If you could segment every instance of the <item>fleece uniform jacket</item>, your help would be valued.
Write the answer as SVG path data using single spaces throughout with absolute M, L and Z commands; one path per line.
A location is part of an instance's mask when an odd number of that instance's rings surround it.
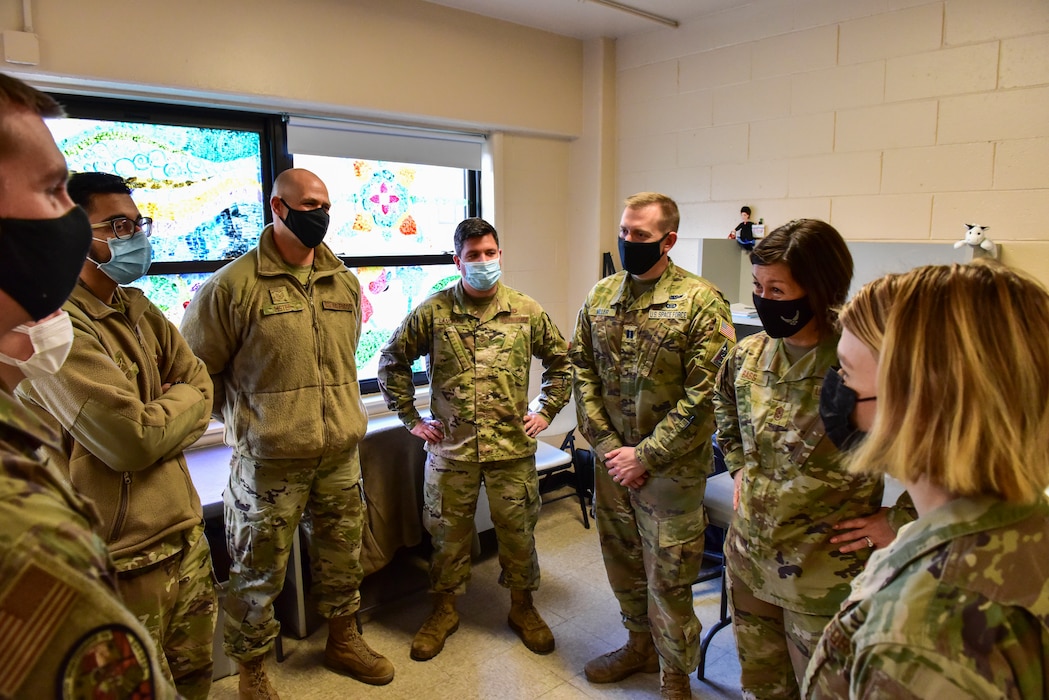
M 137 568 L 158 558 L 157 546 L 177 540 L 174 536 L 203 522 L 201 503 L 191 480 L 182 450 L 193 444 L 207 428 L 212 404 L 212 383 L 206 369 L 162 312 L 137 288 L 118 287 L 111 306 L 103 302 L 81 283 L 64 306 L 72 321 L 75 338 L 68 358 L 56 375 L 21 382 L 17 395 L 40 415 L 62 429 L 62 447 L 52 456 L 57 465 L 64 466 L 76 491 L 94 503 L 103 520 L 102 532 L 119 570 Z
M 239 455 L 257 459 L 313 459 L 353 452 L 368 428 L 357 377 L 355 354 L 361 330 L 361 288 L 355 275 L 323 244 L 317 247 L 309 280 L 304 286 L 278 253 L 271 224 L 264 229 L 258 246 L 214 274 L 198 291 L 186 310 L 181 329 L 192 350 L 205 362 L 215 384 L 214 416 L 225 424 L 226 441 Z

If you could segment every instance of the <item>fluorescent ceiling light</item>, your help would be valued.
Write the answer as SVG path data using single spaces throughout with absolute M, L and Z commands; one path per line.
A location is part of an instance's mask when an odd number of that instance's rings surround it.
M 672 19 L 618 2 L 614 0 L 586 0 L 586 1 L 601 5 L 660 23 L 672 27 L 677 28 L 680 23 L 676 20 Z

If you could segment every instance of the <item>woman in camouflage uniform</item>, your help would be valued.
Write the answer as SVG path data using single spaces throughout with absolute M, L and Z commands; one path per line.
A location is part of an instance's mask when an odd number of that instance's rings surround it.
M 862 303 L 883 280 L 871 283 L 842 311 L 843 338 L 838 350 L 843 365 L 852 364 L 851 382 L 859 393 L 866 386 L 877 395 L 876 412 L 855 415 L 859 429 L 872 429 L 850 465 L 857 473 L 894 476 L 905 483 L 920 516 L 885 550 L 875 553 L 818 645 L 805 682 L 805 697 L 1042 698 L 1049 688 L 1049 591 L 1046 587 L 1046 563 L 1049 559 L 1049 505 L 1043 493 L 1049 484 L 1049 408 L 1044 395 L 1049 382 L 1049 351 L 1042 337 L 1049 324 L 1049 293 L 1032 278 L 988 260 L 967 265 L 929 266 L 895 277 L 883 344 L 872 346 L 861 330 L 878 324 L 879 305 Z
M 853 270 L 852 258 L 840 234 L 826 222 L 805 219 L 789 222 L 760 241 L 753 251 L 754 303 L 766 331 L 741 340 L 718 374 L 714 399 L 719 442 L 736 486 L 736 516 L 726 539 L 725 552 L 733 624 L 741 666 L 741 685 L 746 698 L 797 698 L 808 660 L 825 626 L 849 592 L 850 581 L 861 571 L 872 548 L 889 544 L 895 533 L 881 504 L 884 484 L 880 477 L 848 474 L 819 414 L 821 385 L 836 363 L 835 309 L 845 301 Z

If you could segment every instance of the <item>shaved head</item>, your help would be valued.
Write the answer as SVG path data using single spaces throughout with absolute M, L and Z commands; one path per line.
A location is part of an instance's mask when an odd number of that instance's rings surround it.
M 310 171 L 299 168 L 293 168 L 284 171 L 278 175 L 274 182 L 273 191 L 274 196 L 283 197 L 291 203 L 291 199 L 296 199 L 305 191 L 319 186 L 327 197 L 327 189 L 323 182 L 320 178 Z

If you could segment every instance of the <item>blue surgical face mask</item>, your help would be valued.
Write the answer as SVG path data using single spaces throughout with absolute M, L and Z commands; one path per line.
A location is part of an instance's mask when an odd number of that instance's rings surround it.
M 101 271 L 119 284 L 123 285 L 133 282 L 146 274 L 151 264 L 152 254 L 151 247 L 148 236 L 140 230 L 131 237 L 126 239 L 112 238 L 105 240 L 111 252 L 111 259 L 107 262 L 99 263 L 93 260 Z M 96 238 L 94 240 L 104 240 Z
M 487 261 L 477 262 L 462 262 L 464 281 L 471 287 L 479 291 L 486 291 L 490 289 L 497 283 L 501 276 L 501 270 L 499 258 Z

